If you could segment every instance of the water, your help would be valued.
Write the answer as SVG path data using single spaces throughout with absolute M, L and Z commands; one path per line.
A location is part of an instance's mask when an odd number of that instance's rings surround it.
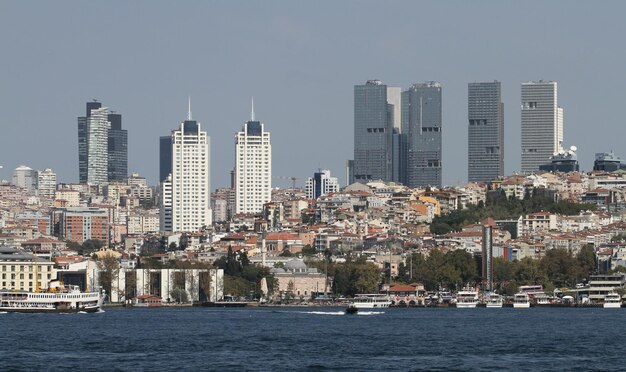
M 388 309 L 346 316 L 339 308 L 256 308 L 230 309 L 188 308 L 124 309 L 120 308 L 94 314 L 0 314 L 0 370 L 203 370 L 400 370 L 593 370 L 622 369 L 626 346 L 626 309 L 577 308 L 481 309 Z

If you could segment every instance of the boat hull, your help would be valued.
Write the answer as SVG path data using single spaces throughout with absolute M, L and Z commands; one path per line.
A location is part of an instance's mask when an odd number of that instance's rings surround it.
M 612 302 L 614 303 L 605 303 L 603 304 L 603 308 L 621 308 L 621 303 L 617 302 Z
M 97 307 L 64 309 L 44 308 L 26 308 L 4 307 L 0 307 L 0 312 L 15 313 L 94 313 L 100 311 L 100 306 Z
M 502 308 L 503 306 L 503 304 L 501 303 L 487 303 L 486 306 L 488 308 Z
M 457 301 L 456 306 L 458 308 L 475 308 L 477 307 L 477 303 L 475 302 L 464 302 L 458 303 Z
M 529 302 L 527 303 L 514 303 L 513 306 L 515 308 L 530 308 L 530 304 Z

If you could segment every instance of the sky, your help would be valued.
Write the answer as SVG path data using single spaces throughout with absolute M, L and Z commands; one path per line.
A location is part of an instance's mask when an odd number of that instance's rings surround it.
M 298 187 L 319 168 L 328 169 L 345 185 L 345 163 L 353 154 L 353 86 L 372 78 L 407 89 L 412 83 L 436 80 L 443 84 L 443 180 L 445 185 L 460 185 L 467 181 L 467 86 L 468 82 L 501 80 L 505 115 L 505 173 L 510 174 L 520 170 L 520 83 L 538 79 L 558 81 L 558 104 L 564 108 L 564 143 L 577 146 L 581 169 L 590 170 L 596 152 L 612 151 L 626 159 L 623 113 L 626 55 L 624 46 L 626 1 L 323 1 L 18 1 L 0 0 L 0 179 L 10 179 L 14 169 L 22 163 L 34 169 L 53 168 L 60 182 L 78 182 L 77 117 L 84 115 L 86 102 L 95 99 L 122 115 L 129 138 L 129 172 L 138 172 L 154 185 L 158 180 L 158 139 L 178 126 L 187 116 L 187 101 L 190 96 L 193 116 L 211 136 L 211 188 L 230 186 L 229 173 L 234 165 L 234 135 L 250 117 L 250 101 L 253 96 L 256 115 L 272 136 L 274 186 L 290 186 L 289 177 L 298 177 Z

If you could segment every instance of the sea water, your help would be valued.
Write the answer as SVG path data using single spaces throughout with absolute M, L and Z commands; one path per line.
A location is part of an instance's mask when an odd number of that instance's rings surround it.
M 393 370 L 598 370 L 623 369 L 626 352 L 626 309 L 578 308 L 484 309 L 424 308 L 363 311 L 356 315 L 347 315 L 339 308 L 201 308 L 111 308 L 96 314 L 0 314 L 0 370 L 231 370 L 235 371 L 256 370 L 280 371 L 293 370 L 341 370 L 352 371 Z

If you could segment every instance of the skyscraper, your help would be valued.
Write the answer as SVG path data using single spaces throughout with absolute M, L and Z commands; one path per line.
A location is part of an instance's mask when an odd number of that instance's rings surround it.
M 560 151 L 563 143 L 563 109 L 558 105 L 557 94 L 557 82 L 540 80 L 527 82 L 522 84 L 521 93 L 521 146 L 522 150 L 521 159 L 521 171 L 526 174 L 535 172 L 539 170 L 539 166 L 549 162 L 552 155 Z
M 128 155 L 127 130 L 122 129 L 122 115 L 115 113 L 108 113 L 108 120 L 110 123 L 110 128 L 108 132 L 108 181 L 125 181 L 128 176 Z
M 504 175 L 504 121 L 503 104 L 501 100 L 501 84 L 500 81 L 468 83 L 468 182 L 488 182 Z
M 388 87 L 379 80 L 369 80 L 363 85 L 354 85 L 354 159 L 350 164 L 351 168 L 349 172 L 351 179 L 348 183 L 357 182 L 365 183 L 372 180 L 394 181 L 394 149 L 393 145 L 394 127 L 397 134 L 399 130 L 399 119 L 393 115 L 399 113 L 399 99 L 398 88 Z
M 94 100 L 86 103 L 86 117 L 78 117 L 78 142 L 79 164 L 79 183 L 103 185 L 110 181 L 123 181 L 128 177 L 127 167 L 127 131 L 122 128 L 122 118 L 120 114 L 110 113 L 107 107 L 102 107 L 101 103 Z
M 85 117 L 78 117 L 78 140 L 79 162 L 79 182 L 84 183 L 100 185 L 106 184 L 108 180 L 108 134 L 110 127 L 110 123 L 108 120 L 108 108 L 102 107 L 100 102 L 94 101 L 86 104 L 87 111 Z
M 400 158 L 401 162 L 400 169 L 400 181 L 410 187 L 442 186 L 442 88 L 440 82 L 427 82 L 412 85 L 408 90 L 402 92 L 402 119 L 402 128 Z
M 169 136 L 161 136 L 159 139 L 159 182 L 162 182 L 167 179 L 168 175 L 172 173 L 172 139 L 171 135 Z
M 189 104 L 188 118 L 180 124 L 179 128 L 171 132 L 171 174 L 161 184 L 161 231 L 190 232 L 197 231 L 204 226 L 210 226 L 212 222 L 212 215 L 210 203 L 210 138 L 205 131 L 201 131 L 201 124 L 192 119 L 191 108 Z
M 21 165 L 14 170 L 13 180 L 13 184 L 18 187 L 24 189 L 30 193 L 34 193 L 37 188 L 37 172 L 31 168 L 25 165 Z
M 242 130 L 235 135 L 235 186 L 236 192 L 235 213 L 256 213 L 261 212 L 265 203 L 271 201 L 271 178 L 272 174 L 270 133 L 264 130 L 264 124 L 255 120 L 254 107 L 252 102 L 251 120 L 244 123 Z

